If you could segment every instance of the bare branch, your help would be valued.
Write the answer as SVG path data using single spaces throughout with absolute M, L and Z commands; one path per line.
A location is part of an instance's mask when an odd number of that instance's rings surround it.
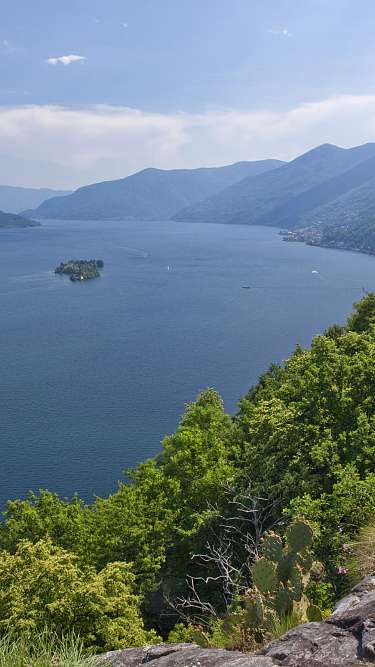
M 220 514 L 218 508 L 211 505 L 207 508 L 218 521 L 208 526 L 212 538 L 207 542 L 205 553 L 195 553 L 191 560 L 203 573 L 196 576 L 188 575 L 186 579 L 187 595 L 167 602 L 184 620 L 202 624 L 207 626 L 210 618 L 216 618 L 224 612 L 229 612 L 235 599 L 242 596 L 251 584 L 251 565 L 259 554 L 262 539 L 265 532 L 279 525 L 282 521 L 274 519 L 274 511 L 279 501 L 269 502 L 266 498 L 254 496 L 249 489 L 236 498 L 228 500 L 228 505 L 234 510 L 229 517 Z M 204 592 L 208 593 L 209 587 L 214 587 L 216 597 L 221 600 L 217 608 L 204 598 Z M 229 488 L 228 495 L 234 495 L 234 490 Z M 208 569 L 207 576 L 203 571 Z

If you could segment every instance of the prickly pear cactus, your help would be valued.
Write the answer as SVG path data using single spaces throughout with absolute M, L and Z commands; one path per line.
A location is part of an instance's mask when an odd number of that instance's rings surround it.
M 280 619 L 288 614 L 291 610 L 293 606 L 293 599 L 291 593 L 291 591 L 286 588 L 280 588 L 277 592 L 275 598 L 275 608 Z
M 313 533 L 311 527 L 305 522 L 300 520 L 295 522 L 289 526 L 286 532 L 286 539 L 291 551 L 295 553 L 299 553 L 310 547 L 312 543 L 313 537 Z
M 277 575 L 280 582 L 287 584 L 287 583 L 291 576 L 292 571 L 296 561 L 295 555 L 292 553 L 285 553 L 278 564 L 277 571 Z
M 252 627 L 270 629 L 277 618 L 281 620 L 287 615 L 296 611 L 302 618 L 317 619 L 321 614 L 319 609 L 314 605 L 309 604 L 304 592 L 310 578 L 311 568 L 315 565 L 309 551 L 312 541 L 313 535 L 311 527 L 305 522 L 301 520 L 297 520 L 289 526 L 286 532 L 286 542 L 284 547 L 281 537 L 272 532 L 266 534 L 263 540 L 261 549 L 262 555 L 255 563 L 251 569 L 253 585 L 246 596 L 245 601 L 247 620 Z
M 264 557 L 274 562 L 278 563 L 282 559 L 283 555 L 283 545 L 281 537 L 273 532 L 269 532 L 263 540 L 262 545 L 262 553 Z
M 249 625 L 254 626 L 262 626 L 264 619 L 264 610 L 263 601 L 260 595 L 251 595 L 246 599 L 245 603 L 246 615 Z
M 302 570 L 303 573 L 309 573 L 313 565 L 313 559 L 311 554 L 309 553 L 304 554 L 302 555 L 298 555 L 297 558 L 297 562 L 300 566 Z
M 294 565 L 291 571 L 290 578 L 290 587 L 289 587 L 292 598 L 294 601 L 298 602 L 301 600 L 303 592 L 303 578 L 301 570 L 298 565 Z
M 271 593 L 278 587 L 278 580 L 276 574 L 276 565 L 271 561 L 263 557 L 257 560 L 252 569 L 252 576 L 254 584 L 261 594 Z

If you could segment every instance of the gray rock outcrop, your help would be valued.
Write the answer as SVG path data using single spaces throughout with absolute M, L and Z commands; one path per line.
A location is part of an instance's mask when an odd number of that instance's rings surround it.
M 279 665 L 287 667 L 358 667 L 375 662 L 375 577 L 366 577 L 362 582 L 352 589 L 351 593 L 339 602 L 331 616 L 321 623 L 312 622 L 297 626 L 278 639 L 274 640 L 255 653 L 247 654 L 236 651 L 229 651 L 217 649 L 204 649 L 192 644 L 166 644 L 111 652 L 101 656 L 108 667 L 140 667 L 149 662 L 154 662 L 153 667 L 271 667 Z

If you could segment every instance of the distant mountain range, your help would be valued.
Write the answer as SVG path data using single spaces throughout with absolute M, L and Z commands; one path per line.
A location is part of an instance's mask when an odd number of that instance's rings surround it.
M 87 220 L 92 219 L 145 220 L 168 220 L 181 209 L 200 201 L 247 177 L 253 177 L 285 164 L 278 160 L 264 160 L 252 162 L 240 162 L 227 166 L 215 168 L 164 170 L 149 168 L 123 179 L 98 183 L 80 188 L 68 196 L 52 198 L 42 204 L 33 213 L 36 218 L 75 219 Z
M 37 189 L 0 185 L 0 210 L 10 213 L 20 213 L 27 209 L 36 209 L 41 203 L 50 198 L 56 196 L 68 195 L 71 191 L 56 190 L 45 188 Z
M 80 188 L 73 193 L 49 198 L 32 211 L 25 211 L 25 216 L 38 219 L 149 220 L 153 221 L 170 219 L 181 222 L 220 223 L 227 224 L 268 225 L 288 230 L 287 240 L 304 240 L 311 243 L 375 253 L 375 143 L 369 143 L 346 150 L 331 144 L 324 144 L 307 152 L 288 163 L 277 160 L 239 162 L 225 167 L 175 170 L 146 169 L 123 179 L 98 183 Z M 42 195 L 43 191 L 25 191 Z
M 333 199 L 357 185 L 358 179 L 354 171 L 345 178 L 344 174 L 351 171 L 356 165 L 375 157 L 375 144 L 368 144 L 350 149 L 344 149 L 326 143 L 308 152 L 279 168 L 253 178 L 246 178 L 204 201 L 181 211 L 173 218 L 178 221 L 209 222 L 232 224 L 254 224 L 293 228 L 299 226 L 302 218 L 309 211 Z M 375 177 L 375 164 L 363 170 L 362 179 L 368 178 L 371 171 Z
M 0 228 L 13 228 L 18 227 L 18 228 L 39 226 L 39 223 L 32 221 L 20 216 L 13 214 L 0 211 Z
M 270 225 L 292 230 L 287 236 L 287 240 L 301 240 L 316 245 L 357 250 L 363 252 L 375 253 L 375 142 L 349 149 L 345 149 L 329 144 L 320 146 L 276 169 L 252 178 L 248 177 L 199 203 L 184 209 L 172 217 L 178 221 Z

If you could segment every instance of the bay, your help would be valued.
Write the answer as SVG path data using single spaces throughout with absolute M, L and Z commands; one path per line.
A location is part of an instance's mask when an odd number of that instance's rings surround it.
M 114 491 L 123 470 L 160 451 L 161 437 L 174 431 L 186 402 L 194 399 L 198 391 L 210 386 L 222 393 L 227 411 L 235 413 L 237 401 L 273 362 L 280 362 L 290 354 L 297 343 L 308 346 L 312 337 L 334 322 L 344 323 L 353 303 L 367 290 L 375 289 L 375 259 L 370 256 L 283 242 L 275 228 L 159 222 L 159 223 L 48 221 L 39 228 L 0 231 L 0 295 L 1 315 L 0 338 L 0 453 L 0 506 L 9 498 L 24 497 L 28 489 L 48 488 L 68 497 L 76 491 L 87 500 Z M 100 279 L 77 284 L 53 273 L 54 266 L 70 258 L 104 259 L 105 267 Z

